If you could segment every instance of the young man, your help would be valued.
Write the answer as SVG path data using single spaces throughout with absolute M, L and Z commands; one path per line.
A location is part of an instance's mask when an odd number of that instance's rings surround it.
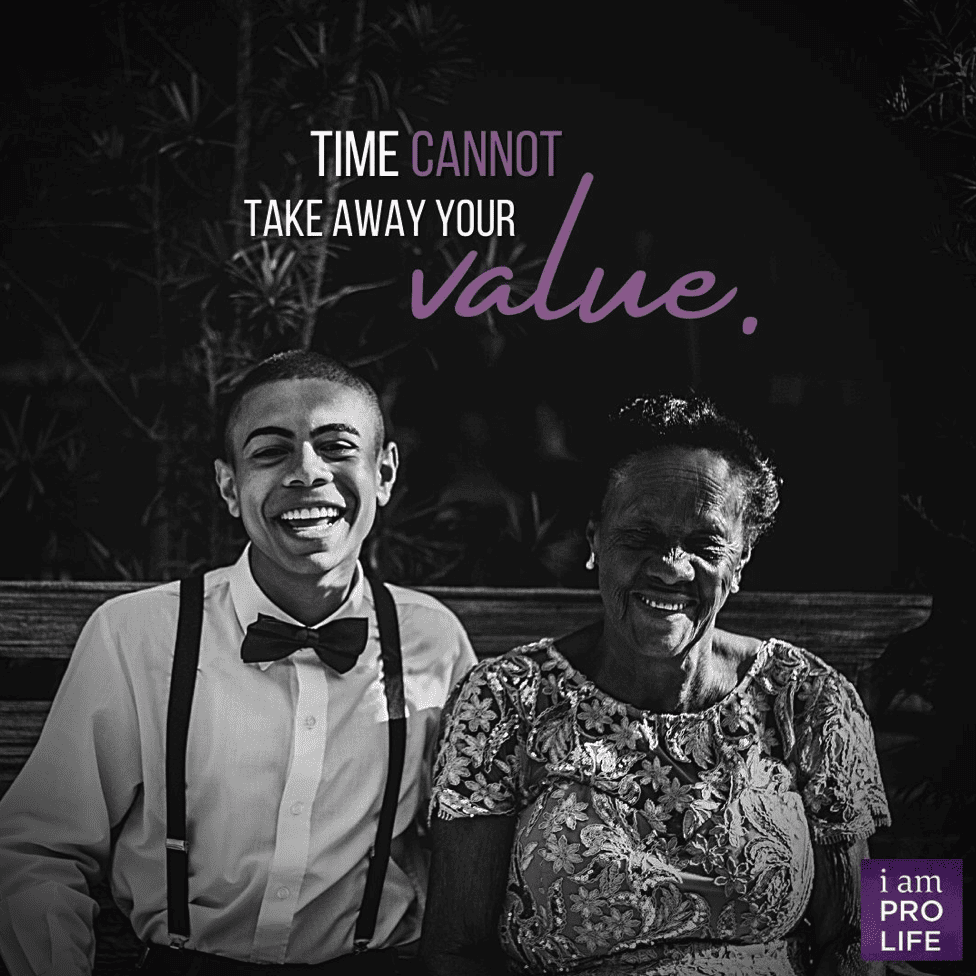
M 441 710 L 452 686 L 476 661 L 457 617 L 429 596 L 392 586 L 396 621 L 380 635 L 373 587 L 358 561 L 362 543 L 395 484 L 397 445 L 387 441 L 374 390 L 339 364 L 314 353 L 282 353 L 256 366 L 234 391 L 226 416 L 223 459 L 215 461 L 217 484 L 232 516 L 241 519 L 250 541 L 237 564 L 205 574 L 202 627 L 185 751 L 185 836 L 173 827 L 172 749 L 165 748 L 181 590 L 176 582 L 111 600 L 96 611 L 83 630 L 35 751 L 0 805 L 0 951 L 13 976 L 89 974 L 93 955 L 91 882 L 109 869 L 116 900 L 149 950 L 144 972 L 228 973 L 397 971 L 388 949 L 408 947 L 419 935 L 427 871 L 414 823 L 426 803 L 430 762 Z M 397 710 L 387 646 L 398 623 L 406 731 L 402 779 L 390 797 L 392 841 L 372 936 L 357 930 L 371 860 L 392 751 L 391 715 Z M 354 934 L 373 954 L 353 957 Z M 188 925 L 174 924 L 174 912 L 188 914 Z M 186 862 L 175 868 L 186 837 Z

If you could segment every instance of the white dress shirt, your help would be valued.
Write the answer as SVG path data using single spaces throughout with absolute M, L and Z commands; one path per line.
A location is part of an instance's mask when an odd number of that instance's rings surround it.
M 360 616 L 369 620 L 369 643 L 353 669 L 340 676 L 306 648 L 274 663 L 245 664 L 239 653 L 245 630 L 261 612 L 297 624 L 266 597 L 252 578 L 246 550 L 237 564 L 206 575 L 203 630 L 187 751 L 190 948 L 254 962 L 311 964 L 350 952 L 387 771 L 388 717 L 381 675 L 378 629 L 370 590 L 358 566 L 349 597 L 329 619 Z M 177 582 L 109 600 L 88 619 L 77 644 L 38 743 L 19 777 L 0 803 L 0 952 L 14 976 L 89 973 L 93 956 L 91 884 L 111 865 L 112 893 L 141 940 L 166 945 L 164 729 L 179 600 Z M 442 707 L 452 686 L 476 663 L 470 643 L 454 613 L 427 595 L 393 586 L 401 633 L 407 730 L 405 762 L 393 842 L 372 948 L 404 944 L 418 938 L 426 883 L 426 864 L 414 824 L 429 795 L 431 761 Z

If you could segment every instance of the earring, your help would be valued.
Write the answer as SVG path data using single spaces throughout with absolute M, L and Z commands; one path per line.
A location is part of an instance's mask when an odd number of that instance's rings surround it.
M 585 567 L 588 570 L 592 570 L 596 568 L 596 561 L 595 554 L 592 550 L 586 562 Z

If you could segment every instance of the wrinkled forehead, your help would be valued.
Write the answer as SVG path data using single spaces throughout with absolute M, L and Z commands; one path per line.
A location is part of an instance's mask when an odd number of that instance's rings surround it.
M 608 486 L 602 509 L 604 519 L 612 515 L 620 518 L 653 520 L 667 518 L 695 519 L 701 522 L 729 525 L 741 520 L 746 500 L 745 484 L 740 472 L 723 457 L 705 448 L 663 447 L 631 457 L 620 467 Z
M 362 391 L 330 380 L 314 378 L 278 380 L 258 386 L 244 394 L 228 421 L 227 437 L 235 453 L 251 433 L 261 428 L 279 428 L 298 436 L 305 436 L 312 430 L 331 425 L 338 425 L 357 434 L 364 443 L 378 443 L 382 437 L 382 419 L 374 402 Z

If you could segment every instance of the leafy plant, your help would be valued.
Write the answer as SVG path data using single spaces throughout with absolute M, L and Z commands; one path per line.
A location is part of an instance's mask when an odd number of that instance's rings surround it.
M 103 574 L 160 577 L 227 559 L 241 541 L 207 480 L 219 399 L 249 365 L 273 351 L 297 347 L 324 350 L 368 371 L 392 412 L 419 349 L 432 370 L 458 353 L 443 317 L 419 322 L 408 313 L 408 295 L 390 289 L 415 267 L 438 273 L 468 247 L 450 239 L 337 240 L 332 231 L 339 200 L 355 190 L 353 180 L 338 174 L 329 142 L 322 175 L 312 130 L 411 129 L 426 106 L 442 102 L 471 69 L 462 26 L 454 15 L 411 0 L 370 13 L 364 0 L 338 7 L 316 0 L 226 0 L 200 28 L 209 43 L 195 46 L 180 4 L 140 5 L 110 0 L 95 6 L 116 56 L 101 82 L 80 92 L 44 92 L 61 110 L 12 118 L 0 144 L 18 149 L 7 165 L 33 166 L 48 147 L 69 143 L 70 152 L 46 158 L 46 172 L 15 222 L 0 270 L 7 277 L 10 320 L 43 339 L 67 384 L 36 391 L 49 399 L 65 394 L 89 404 L 75 434 L 90 472 L 118 470 L 118 446 L 126 452 L 125 479 L 101 477 L 98 490 L 117 517 L 106 538 L 76 522 L 72 549 L 82 540 L 90 565 Z M 46 495 L 73 496 L 37 458 L 51 453 L 59 415 L 55 410 L 35 426 L 31 445 L 15 419 L 37 388 L 29 381 L 7 397 L 5 493 L 21 484 L 31 505 Z M 322 236 L 251 238 L 245 199 L 294 200 L 321 197 Z M 440 539 L 446 513 L 429 520 L 416 511 L 380 547 L 394 563 L 405 564 L 409 551 L 428 554 L 413 565 L 417 573 L 444 573 L 444 553 L 465 543 Z M 497 356 L 508 339 L 490 313 L 471 323 L 463 340 L 480 356 Z M 507 243 L 515 294 L 529 294 L 523 244 Z M 482 263 L 500 256 L 500 242 L 490 240 Z M 478 522 L 492 506 L 476 503 L 468 517 Z M 113 561 L 111 552 L 132 552 L 125 563 Z

